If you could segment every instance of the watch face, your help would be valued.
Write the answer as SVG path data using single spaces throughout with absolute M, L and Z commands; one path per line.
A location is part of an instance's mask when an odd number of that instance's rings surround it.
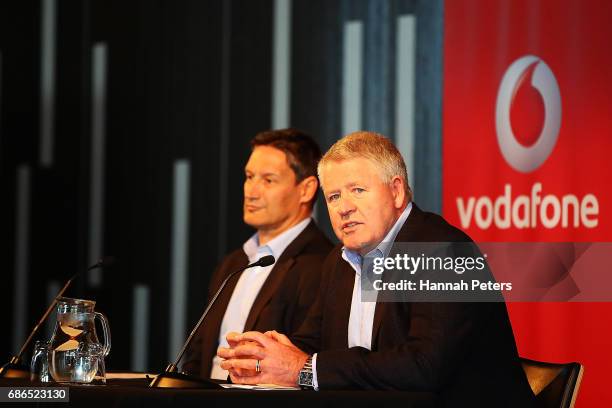
M 301 371 L 299 375 L 298 383 L 299 385 L 308 386 L 312 386 L 313 384 L 313 374 L 314 373 L 310 372 Z

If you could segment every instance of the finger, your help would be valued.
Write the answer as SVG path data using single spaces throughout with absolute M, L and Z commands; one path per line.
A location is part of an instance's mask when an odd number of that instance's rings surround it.
M 271 339 L 267 336 L 260 332 L 252 331 L 248 332 L 246 332 L 241 335 L 241 340 L 248 340 L 255 341 L 261 344 L 262 346 L 267 347 L 273 345 L 273 340 Z
M 227 339 L 229 345 L 232 346 L 236 345 L 240 340 L 241 334 L 242 333 L 232 332 L 228 332 L 226 335 L 226 341 Z
M 220 367 L 225 370 L 229 371 L 230 372 L 235 374 L 233 375 L 241 376 L 244 374 L 246 374 L 247 370 L 237 367 L 234 366 L 234 362 L 233 358 L 228 360 L 224 360 L 220 363 Z
M 243 345 L 251 345 L 260 346 L 260 344 L 258 342 L 249 340 L 243 340 L 237 343 L 238 346 Z
M 219 347 L 217 350 L 217 355 L 222 358 L 226 359 L 235 358 L 248 358 L 263 359 L 266 355 L 265 350 L 258 343 L 254 342 L 248 342 L 247 344 L 243 345 L 236 346 L 235 348 L 231 348 Z
M 232 383 L 239 384 L 255 385 L 261 383 L 261 375 L 251 376 L 237 376 L 230 373 L 230 378 L 232 382 Z
M 217 350 L 217 355 L 221 358 L 226 359 L 233 358 L 234 356 L 234 349 L 230 348 L 220 347 Z
M 257 359 L 228 359 L 230 360 L 225 360 L 221 363 L 221 367 L 226 370 L 235 369 L 242 369 L 256 371 Z M 263 364 L 260 360 L 260 369 Z
M 287 336 L 274 330 L 275 331 L 270 331 L 269 337 L 277 341 L 282 344 L 287 345 L 293 346 L 293 344 Z
M 259 373 L 253 370 L 250 370 L 238 368 L 233 368 L 227 371 L 236 376 L 252 376 L 259 375 Z
M 258 345 L 249 344 L 247 345 L 238 346 L 233 349 L 233 358 L 252 358 L 261 360 L 265 358 L 266 354 L 265 349 Z
M 228 360 L 224 360 L 220 363 L 220 367 L 223 369 L 232 372 L 230 371 L 236 370 L 234 369 L 232 361 L 234 360 L 229 359 Z

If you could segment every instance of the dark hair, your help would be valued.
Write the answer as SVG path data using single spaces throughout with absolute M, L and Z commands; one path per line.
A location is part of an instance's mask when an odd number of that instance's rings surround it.
M 293 128 L 273 130 L 264 131 L 257 134 L 251 141 L 251 145 L 252 149 L 258 146 L 270 146 L 282 151 L 286 154 L 287 160 L 289 165 L 295 174 L 297 183 L 311 176 L 317 177 L 317 164 L 321 157 L 321 152 L 319 147 L 312 137 L 304 132 Z

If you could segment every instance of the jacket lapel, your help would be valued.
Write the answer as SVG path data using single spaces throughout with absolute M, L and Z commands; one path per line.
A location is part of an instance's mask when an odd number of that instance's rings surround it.
M 416 237 L 418 236 L 418 226 L 421 221 L 423 213 L 413 201 L 410 214 L 398 233 L 394 242 L 409 242 L 416 241 Z M 381 325 L 384 319 L 385 312 L 390 306 L 385 302 L 377 302 L 375 312 L 372 331 L 372 347 L 374 348 L 377 343 Z M 388 256 L 393 257 L 397 254 L 393 247 Z M 382 278 L 384 282 L 384 273 Z
M 252 331 L 261 312 L 265 305 L 270 301 L 271 297 L 275 294 L 282 283 L 287 273 L 295 262 L 295 258 L 289 258 L 278 264 L 271 271 L 256 298 L 250 310 L 245 326 L 244 331 Z
M 333 348 L 348 348 L 348 325 L 350 317 L 355 278 L 355 272 L 351 266 L 343 260 L 341 262 L 341 270 L 336 281 L 332 283 L 333 290 L 330 298 L 334 302 L 333 306 L 335 318 L 329 320 L 337 322 L 343 326 L 335 326 L 332 334 L 333 342 Z
M 294 264 L 296 258 L 303 250 L 307 243 L 311 241 L 317 232 L 317 228 L 313 219 L 307 226 L 287 247 L 274 266 L 263 285 L 252 306 L 246 321 L 244 330 L 249 331 L 253 329 L 264 306 L 270 301 L 271 297 L 275 294 L 282 283 L 286 275 Z
M 373 329 L 371 345 L 373 350 L 376 348 L 377 343 L 381 325 L 385 311 L 387 303 L 380 302 L 376 304 L 375 311 L 373 326 L 372 331 Z

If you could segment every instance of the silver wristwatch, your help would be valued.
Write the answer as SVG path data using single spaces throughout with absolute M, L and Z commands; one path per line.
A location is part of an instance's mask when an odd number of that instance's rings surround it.
M 300 370 L 298 378 L 298 385 L 303 389 L 310 390 L 314 389 L 313 375 L 312 362 L 312 356 L 309 356 L 304 365 L 302 369 Z

